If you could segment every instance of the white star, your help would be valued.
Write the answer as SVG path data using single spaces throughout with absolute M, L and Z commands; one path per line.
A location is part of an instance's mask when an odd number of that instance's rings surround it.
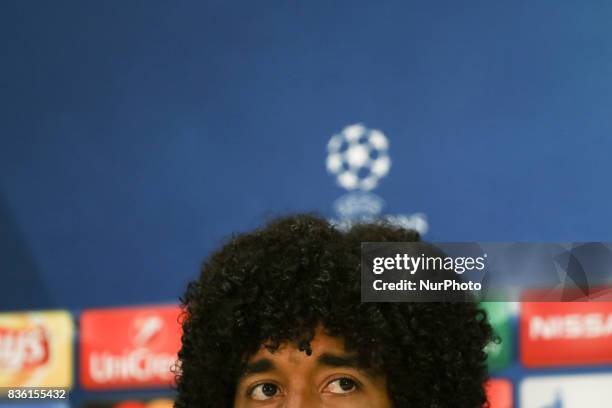
M 347 150 L 346 155 L 347 161 L 352 168 L 362 167 L 368 163 L 370 159 L 369 158 L 369 149 L 362 144 L 356 144 L 358 145 L 353 145 Z

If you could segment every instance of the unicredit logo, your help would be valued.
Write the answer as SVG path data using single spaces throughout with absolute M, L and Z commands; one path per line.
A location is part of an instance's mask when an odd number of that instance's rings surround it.
M 154 379 L 165 380 L 169 380 L 173 377 L 170 369 L 176 360 L 176 356 L 165 353 L 156 354 L 151 352 L 145 348 L 140 348 L 135 350 L 127 352 L 121 355 L 117 355 L 105 352 L 101 353 L 93 353 L 90 357 L 90 374 L 92 379 L 99 383 L 134 380 L 139 381 L 149 381 Z
M 181 334 L 180 326 L 177 320 L 180 310 L 177 306 L 161 306 L 157 307 L 113 309 L 84 311 L 81 321 L 81 379 L 86 389 L 103 389 L 141 387 L 157 387 L 170 385 L 175 376 L 171 368 L 176 364 Z
M 577 314 L 573 314 L 561 316 L 550 316 L 546 317 L 540 316 L 532 316 L 529 326 L 529 335 L 531 339 L 536 340 L 591 338 L 599 338 L 612 336 L 612 314 L 592 313 L 583 315 Z
M 5 371 L 13 372 L 44 365 L 49 359 L 49 341 L 43 327 L 38 326 L 22 329 L 14 329 L 0 328 L 0 370 Z
M 172 375 L 170 369 L 177 359 L 172 354 L 152 352 L 147 346 L 164 330 L 164 319 L 158 315 L 146 315 L 134 319 L 131 332 L 132 343 L 138 347 L 132 351 L 127 350 L 119 355 L 108 352 L 93 352 L 90 357 L 90 374 L 95 381 L 100 383 L 131 380 L 144 381 L 155 379 L 166 380 L 171 379 Z

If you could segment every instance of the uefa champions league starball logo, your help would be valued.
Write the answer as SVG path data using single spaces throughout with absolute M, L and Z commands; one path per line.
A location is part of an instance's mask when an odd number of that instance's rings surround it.
M 380 179 L 387 175 L 392 164 L 388 154 L 388 138 L 379 130 L 367 128 L 361 124 L 347 126 L 341 133 L 332 136 L 328 144 L 327 170 L 336 176 L 339 185 L 348 190 L 355 190 L 370 191 L 376 187 Z
M 409 215 L 389 215 L 381 216 L 385 203 L 383 199 L 371 191 L 378 186 L 381 179 L 388 175 L 391 165 L 391 159 L 389 155 L 389 141 L 387 137 L 381 130 L 368 128 L 362 124 L 354 124 L 344 128 L 341 132 L 332 136 L 327 145 L 327 154 L 326 165 L 327 171 L 335 177 L 338 185 L 348 191 L 334 202 L 334 208 L 339 219 L 331 221 L 341 227 L 349 227 L 352 223 L 362 221 L 371 221 L 378 218 L 382 218 L 400 227 L 415 229 L 423 234 L 427 231 L 428 225 L 424 215 L 420 213 Z

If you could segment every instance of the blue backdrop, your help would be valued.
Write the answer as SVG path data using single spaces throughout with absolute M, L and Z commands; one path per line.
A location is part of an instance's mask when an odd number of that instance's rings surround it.
M 349 124 L 360 123 L 382 130 L 389 137 L 392 168 L 375 191 L 387 204 L 385 212 L 395 214 L 425 213 L 429 226 L 425 239 L 452 241 L 562 241 L 611 240 L 610 152 L 612 148 L 612 30 L 612 3 L 604 1 L 424 2 L 229 1 L 31 2 L 3 0 L 0 6 L 0 274 L 0 310 L 70 308 L 176 301 L 188 281 L 196 276 L 203 257 L 233 231 L 249 230 L 274 214 L 312 209 L 333 217 L 332 203 L 344 193 L 324 167 L 328 139 Z

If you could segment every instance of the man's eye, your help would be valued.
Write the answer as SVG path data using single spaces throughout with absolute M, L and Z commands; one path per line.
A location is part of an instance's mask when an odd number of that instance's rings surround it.
M 358 387 L 355 381 L 351 379 L 346 377 L 342 377 L 330 382 L 327 388 L 331 393 L 338 394 L 346 394 L 354 391 Z
M 275 396 L 278 392 L 278 388 L 275 384 L 269 383 L 263 383 L 256 386 L 251 390 L 250 395 L 254 400 L 267 400 Z

